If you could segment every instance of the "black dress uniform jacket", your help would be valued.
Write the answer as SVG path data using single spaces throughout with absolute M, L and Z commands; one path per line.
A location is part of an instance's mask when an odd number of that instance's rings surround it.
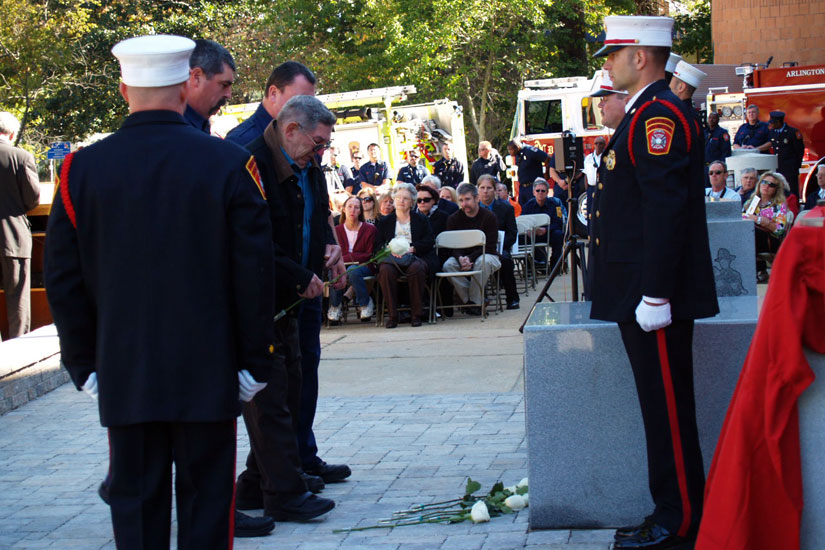
M 254 156 L 263 181 L 268 200 L 275 254 L 275 276 L 278 281 L 276 292 L 276 312 L 284 309 L 296 301 L 299 293 L 303 292 L 311 281 L 313 274 L 321 277 L 325 262 L 325 246 L 336 242 L 328 222 L 329 212 L 329 200 L 325 177 L 315 157 L 308 167 L 308 178 L 312 188 L 313 210 L 311 221 L 308 267 L 303 267 L 303 221 L 304 199 L 298 178 L 282 150 L 277 130 L 277 121 L 273 120 L 261 136 L 245 146 Z M 297 315 L 298 307 L 289 312 Z
M 251 155 L 236 145 L 205 135 L 190 126 L 180 114 L 170 111 L 145 111 L 131 114 L 115 134 L 70 156 L 64 163 L 48 226 L 45 259 L 46 290 L 59 335 L 63 361 L 78 389 L 93 371 L 97 373 L 101 424 L 110 427 L 151 422 L 215 422 L 231 420 L 240 413 L 237 372 L 246 368 L 256 380 L 267 380 L 271 366 L 274 315 L 271 229 L 266 205 Z
M 718 311 L 705 219 L 703 144 L 696 139 L 698 134 L 684 105 L 661 80 L 650 85 L 635 102 L 614 133 L 604 153 L 590 221 L 591 233 L 590 289 L 592 302 L 591 317 L 609 321 L 625 322 L 635 320 L 635 309 L 643 296 L 670 299 L 673 319 L 695 319 L 714 316 Z M 637 110 L 654 98 L 667 101 L 676 111 L 655 100 L 636 117 Z
M 782 128 L 771 131 L 771 139 L 774 150 L 777 154 L 778 166 L 777 171 L 785 177 L 789 184 L 791 192 L 798 195 L 798 188 L 799 172 L 804 155 L 804 142 L 801 132 L 797 129 L 785 124 Z

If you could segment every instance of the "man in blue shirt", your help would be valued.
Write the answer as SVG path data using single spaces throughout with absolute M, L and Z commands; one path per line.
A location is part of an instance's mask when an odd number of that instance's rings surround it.
M 710 112 L 707 118 L 707 127 L 704 132 L 705 138 L 705 162 L 707 166 L 714 161 L 724 161 L 727 157 L 731 156 L 731 150 L 730 137 L 727 130 L 719 126 L 719 114 L 716 112 Z
M 368 144 L 367 151 L 369 161 L 360 167 L 359 171 L 361 178 L 361 187 L 375 188 L 383 184 L 390 184 L 390 179 L 389 170 L 386 162 L 380 161 L 380 149 L 379 145 L 375 143 Z
M 549 184 L 544 178 L 537 178 L 533 185 L 533 191 L 534 197 L 525 203 L 522 210 L 522 215 L 543 213 L 549 215 L 551 220 L 549 226 L 536 229 L 536 242 L 550 242 L 552 254 L 548 268 L 554 266 L 562 252 L 564 233 L 564 220 L 566 216 L 566 210 L 562 202 L 557 197 L 549 196 Z M 544 250 L 536 249 L 536 262 L 541 263 L 547 260 Z
M 313 72 L 303 64 L 293 61 L 288 61 L 281 64 L 274 69 L 267 80 L 264 91 L 264 97 L 254 114 L 228 133 L 226 139 L 241 145 L 245 145 L 261 135 L 272 120 L 278 114 L 285 103 L 294 95 L 315 95 L 316 78 Z
M 767 151 L 771 147 L 769 127 L 767 123 L 759 121 L 759 107 L 755 104 L 750 104 L 746 111 L 746 122 L 738 129 L 734 139 L 733 149 L 755 149 L 761 152 Z
M 533 182 L 546 174 L 560 186 L 566 190 L 566 184 L 552 166 L 555 157 L 535 147 L 521 144 L 520 141 L 514 139 L 508 143 L 507 148 L 518 170 L 518 180 L 519 184 L 518 201 L 522 206 L 533 198 Z M 544 163 L 548 163 L 545 171 Z
M 429 175 L 426 167 L 419 163 L 420 155 L 419 151 L 416 149 L 412 149 L 407 152 L 407 159 L 408 165 L 401 167 L 398 172 L 397 181 L 402 182 L 406 182 L 416 186 L 422 182 L 425 177 Z

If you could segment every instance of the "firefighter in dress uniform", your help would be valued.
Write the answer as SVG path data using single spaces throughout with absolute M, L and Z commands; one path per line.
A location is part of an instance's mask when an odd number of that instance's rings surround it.
M 663 17 L 610 16 L 605 18 L 606 34 L 605 46 L 595 55 L 607 57 L 605 65 L 615 88 L 628 91 L 626 113 L 608 144 L 602 160 L 602 186 L 594 195 L 590 270 L 591 318 L 617 322 L 633 372 L 646 433 L 649 481 L 654 510 L 642 524 L 620 528 L 615 534 L 617 550 L 639 549 L 690 548 L 700 521 L 704 482 L 704 473 L 696 423 L 693 387 L 692 342 L 694 319 L 713 316 L 718 312 L 708 240 L 703 192 L 702 144 L 697 142 L 690 113 L 664 81 L 664 70 L 671 44 L 672 18 Z
M 778 166 L 777 171 L 783 175 L 788 182 L 792 194 L 799 196 L 799 172 L 804 154 L 804 143 L 802 135 L 799 130 L 788 125 L 784 121 L 785 113 L 781 111 L 771 111 L 770 116 L 770 137 L 774 150 L 778 158 Z
M 187 38 L 164 35 L 133 38 L 117 44 L 112 51 L 121 63 L 121 91 L 131 111 L 120 129 L 111 136 L 69 156 L 63 164 L 48 227 L 45 254 L 45 279 L 48 298 L 60 339 L 61 357 L 76 387 L 98 399 L 101 424 L 109 429 L 111 474 L 109 494 L 115 542 L 119 549 L 169 549 L 172 462 L 175 462 L 179 549 L 224 549 L 232 545 L 236 422 L 241 400 L 248 401 L 266 385 L 272 362 L 274 298 L 271 229 L 264 193 L 253 157 L 241 148 L 193 129 L 183 117 L 188 91 L 189 57 L 196 44 Z

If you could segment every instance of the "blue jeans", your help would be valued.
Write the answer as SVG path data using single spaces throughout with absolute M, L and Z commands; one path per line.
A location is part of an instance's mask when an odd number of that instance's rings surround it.
M 366 283 L 363 278 L 372 275 L 372 269 L 368 266 L 351 266 L 347 271 L 347 278 L 349 283 L 353 288 L 355 292 L 356 300 L 357 305 L 363 307 L 369 303 L 369 296 Z M 331 288 L 329 299 L 331 306 L 340 306 L 344 291 Z
M 298 430 L 296 435 L 300 457 L 305 468 L 315 466 L 321 462 L 317 455 L 318 449 L 312 428 L 316 411 L 318 395 L 318 370 L 321 352 L 320 341 L 320 334 L 322 322 L 322 314 L 321 297 L 302 301 L 299 312 L 299 338 L 301 354 L 301 368 L 302 374 L 300 411 L 298 415 Z

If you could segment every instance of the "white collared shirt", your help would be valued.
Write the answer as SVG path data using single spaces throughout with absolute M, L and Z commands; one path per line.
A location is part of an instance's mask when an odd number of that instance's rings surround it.
M 586 176 L 588 185 L 595 186 L 596 184 L 597 170 L 601 161 L 602 155 L 596 155 L 595 150 L 586 156 L 584 160 L 584 166 L 583 170 Z
M 656 82 L 656 81 L 650 83 L 640 90 L 626 102 L 625 108 L 625 112 L 628 113 L 636 101 L 649 86 Z

